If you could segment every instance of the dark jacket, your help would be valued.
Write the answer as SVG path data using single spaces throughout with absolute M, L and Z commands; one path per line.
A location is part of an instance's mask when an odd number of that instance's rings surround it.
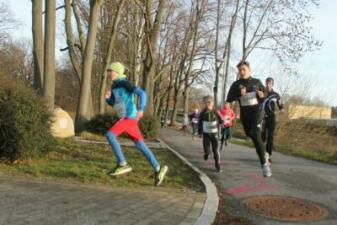
M 216 122 L 217 124 L 217 129 L 219 125 L 223 123 L 223 121 L 221 117 L 217 111 L 213 109 L 213 110 L 204 109 L 200 114 L 199 116 L 198 129 L 198 133 L 200 136 L 203 132 L 204 133 L 203 127 L 203 123 L 206 122 Z
M 268 92 L 267 96 L 264 102 L 264 107 L 265 115 L 269 117 L 274 117 L 275 115 L 275 109 L 276 105 L 278 106 L 279 110 L 283 110 L 284 106 L 281 100 L 281 98 L 279 94 L 273 90 L 270 92 Z
M 228 93 L 226 101 L 230 103 L 234 101 L 239 101 L 240 105 L 241 108 L 252 107 L 256 107 L 256 105 L 252 106 L 243 106 L 241 101 L 242 99 L 241 93 L 241 89 L 246 86 L 246 89 L 247 93 L 251 93 L 255 96 L 258 101 L 258 105 L 262 104 L 263 97 L 262 99 L 258 96 L 256 92 L 257 90 L 262 91 L 265 93 L 265 97 L 267 95 L 267 91 L 266 89 L 260 80 L 252 77 L 251 77 L 247 79 L 242 79 L 242 78 L 234 82 L 231 86 Z

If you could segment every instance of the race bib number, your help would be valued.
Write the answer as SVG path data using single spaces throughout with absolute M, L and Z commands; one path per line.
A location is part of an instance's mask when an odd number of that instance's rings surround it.
M 192 123 L 196 124 L 197 122 L 198 124 L 198 118 L 192 118 Z
M 216 121 L 210 122 L 208 122 L 204 121 L 203 124 L 203 132 L 206 133 L 217 133 L 218 131 L 217 123 Z
M 256 92 L 248 92 L 245 96 L 241 96 L 240 99 L 240 105 L 243 106 L 251 106 L 256 105 L 258 104 L 258 100 L 256 96 Z
M 119 118 L 123 118 L 126 117 L 126 112 L 125 105 L 122 101 L 121 103 L 118 103 L 114 105 L 114 109 L 116 113 Z

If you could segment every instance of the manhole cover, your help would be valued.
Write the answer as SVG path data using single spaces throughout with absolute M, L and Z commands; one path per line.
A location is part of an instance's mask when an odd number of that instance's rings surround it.
M 304 200 L 290 197 L 272 196 L 260 196 L 256 197 L 252 197 L 245 200 L 244 203 L 251 209 L 262 216 L 273 219 L 288 221 L 316 221 L 325 218 L 328 214 L 327 210 L 311 202 Z

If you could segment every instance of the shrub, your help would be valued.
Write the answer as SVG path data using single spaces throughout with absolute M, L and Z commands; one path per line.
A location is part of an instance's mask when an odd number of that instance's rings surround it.
M 160 124 L 157 118 L 153 116 L 143 116 L 145 117 L 140 120 L 140 128 L 144 137 L 149 138 L 147 139 L 152 139 L 157 137 L 159 132 L 160 126 Z
M 50 133 L 49 124 L 50 113 L 41 97 L 37 95 L 33 89 L 27 86 L 22 82 L 17 80 L 0 78 L 0 158 L 10 161 L 14 161 L 20 158 L 26 158 L 38 156 L 50 149 L 53 143 L 53 139 Z
M 85 126 L 85 130 L 96 134 L 100 134 L 104 135 L 110 129 L 112 125 L 118 121 L 119 119 L 116 115 L 107 113 L 105 114 L 98 115 L 88 122 L 87 122 Z M 145 138 L 150 139 L 157 137 L 160 125 L 158 120 L 153 116 L 144 116 L 140 121 L 139 125 L 141 131 Z

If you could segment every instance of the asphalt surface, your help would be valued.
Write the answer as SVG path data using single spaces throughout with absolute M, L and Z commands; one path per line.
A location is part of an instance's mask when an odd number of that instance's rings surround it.
M 273 155 L 273 161 L 272 165 L 273 175 L 271 178 L 263 178 L 257 156 L 254 149 L 247 147 L 238 145 L 230 144 L 221 152 L 222 173 L 216 173 L 214 167 L 214 162 L 211 154 L 207 163 L 203 159 L 202 141 L 199 138 L 192 140 L 191 136 L 185 136 L 180 132 L 169 129 L 161 129 L 161 138 L 169 145 L 184 156 L 192 163 L 207 174 L 216 184 L 221 192 L 226 195 L 226 201 L 225 210 L 235 216 L 246 218 L 250 220 L 257 225 L 278 225 L 293 224 L 300 225 L 304 224 L 321 225 L 337 225 L 337 166 L 327 164 L 301 158 L 286 155 L 275 152 Z M 324 219 L 318 221 L 306 222 L 290 222 L 266 218 L 256 213 L 242 202 L 250 197 L 259 196 L 269 196 L 293 197 L 310 201 L 324 208 L 328 212 L 328 216 Z

